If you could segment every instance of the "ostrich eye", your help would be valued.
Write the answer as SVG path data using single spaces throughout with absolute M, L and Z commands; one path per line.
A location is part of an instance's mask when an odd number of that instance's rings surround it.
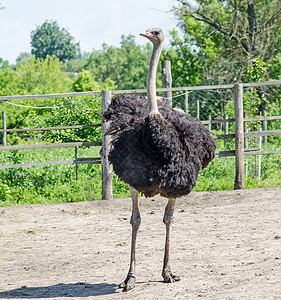
M 156 36 L 160 35 L 159 34 L 159 32 L 155 31 L 153 31 L 152 34 Z

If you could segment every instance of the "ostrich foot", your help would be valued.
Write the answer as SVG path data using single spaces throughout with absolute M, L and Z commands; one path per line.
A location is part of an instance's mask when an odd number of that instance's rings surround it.
M 162 273 L 163 281 L 166 283 L 173 283 L 177 281 L 180 281 L 180 277 L 173 274 L 172 273 L 171 271 L 163 271 Z
M 127 278 L 119 285 L 119 287 L 124 289 L 122 290 L 126 292 L 134 288 L 135 287 L 135 283 L 136 279 L 135 276 L 128 274 Z

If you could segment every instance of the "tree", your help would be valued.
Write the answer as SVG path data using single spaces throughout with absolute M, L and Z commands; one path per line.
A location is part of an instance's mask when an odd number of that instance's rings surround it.
M 121 89 L 142 88 L 146 88 L 147 77 L 149 62 L 152 50 L 151 44 L 149 43 L 144 46 L 137 45 L 135 41 L 135 36 L 131 35 L 126 36 L 122 34 L 120 45 L 121 43 L 120 51 L 120 55 L 123 59 L 123 63 L 120 69 L 120 75 L 119 79 L 122 84 L 119 84 Z M 157 82 L 161 82 L 161 77 L 159 77 Z M 157 74 L 161 75 L 161 72 Z M 160 65 L 159 68 L 160 71 Z
M 19 88 L 22 94 L 37 94 L 60 93 L 66 92 L 70 91 L 71 81 L 63 71 L 65 65 L 57 58 L 53 56 L 51 57 L 47 55 L 45 59 L 36 58 L 35 56 L 31 57 L 28 61 L 26 60 L 23 61 L 16 66 L 16 71 L 19 76 L 18 83 Z
M 87 70 L 82 70 L 82 71 L 73 83 L 72 88 L 74 92 L 94 91 L 96 90 L 98 90 L 98 84 L 94 79 L 90 72 Z
M 61 29 L 56 21 L 50 21 L 46 20 L 42 25 L 37 27 L 34 31 L 31 32 L 31 53 L 35 55 L 37 59 L 38 58 L 45 59 L 47 55 L 52 56 L 54 55 L 62 61 L 65 62 L 75 58 L 79 55 L 80 51 L 79 43 L 74 43 L 74 37 L 71 36 L 67 29 L 63 28 Z
M 270 62 L 275 55 L 281 51 L 281 30 L 280 26 L 281 18 L 281 6 L 279 0 L 267 1 L 269 0 L 261 0 L 257 1 L 253 0 L 197 0 L 195 5 L 191 4 L 187 1 L 183 0 L 177 0 L 178 4 L 172 9 L 179 20 L 180 27 L 183 29 L 185 35 L 189 41 L 190 46 L 194 48 L 200 55 L 204 57 L 208 63 L 205 69 L 205 78 L 207 78 L 207 82 L 217 83 L 239 81 L 245 78 L 247 69 L 251 66 L 253 58 L 258 56 L 266 63 Z
M 16 64 L 20 64 L 19 63 L 24 61 L 24 60 L 28 61 L 30 58 L 31 60 L 32 54 L 28 52 L 21 52 L 16 59 Z
M 81 72 L 84 68 L 84 67 L 91 55 L 91 52 L 85 52 L 85 51 L 80 54 L 79 53 L 79 57 L 66 62 L 66 67 L 65 72 L 68 72 L 70 76 L 75 76 L 77 72 L 78 73 Z
M 8 68 L 9 66 L 9 62 L 6 60 L 2 60 L 4 59 L 0 58 L 0 68 Z
M 114 82 L 109 78 L 108 78 L 101 84 L 94 80 L 94 78 L 88 70 L 82 70 L 82 71 L 77 78 L 73 83 L 72 88 L 74 92 L 94 91 L 100 90 L 104 90 L 109 89 L 107 90 L 112 90 L 116 89 L 116 86 Z
M 71 89 L 71 81 L 67 75 L 63 72 L 64 64 L 57 58 L 47 56 L 46 60 L 39 59 L 34 56 L 28 60 L 24 60 L 16 65 L 16 70 L 13 70 L 8 66 L 0 68 L 0 95 L 10 95 L 45 94 L 69 92 Z M 4 101 L 1 105 L 1 109 L 6 110 L 8 117 L 8 122 L 7 126 L 10 128 L 17 128 L 24 127 L 26 122 L 26 117 L 29 113 L 29 109 L 24 107 L 7 104 Z M 20 100 L 16 101 L 15 105 L 32 106 L 49 106 L 53 105 L 53 99 L 40 99 L 36 100 Z M 43 110 L 37 110 L 35 114 L 44 114 Z
M 26 117 L 27 127 L 51 127 L 68 126 L 69 124 L 76 125 L 84 125 L 101 123 L 101 96 L 88 96 L 83 98 L 71 97 L 64 99 L 64 107 L 58 107 L 44 112 L 44 115 L 39 116 L 37 111 L 33 111 Z M 101 127 L 96 127 L 92 128 L 71 130 L 46 131 L 42 132 L 34 132 L 32 136 L 46 141 L 53 142 L 61 141 L 65 142 L 76 141 L 99 141 L 101 137 Z M 73 84 L 73 90 L 79 92 L 105 89 L 103 90 L 112 90 L 116 88 L 114 82 L 108 78 L 101 84 L 97 83 L 88 70 L 83 70 Z
M 205 62 L 198 53 L 194 53 L 192 50 L 188 40 L 184 37 L 180 38 L 178 33 L 174 28 L 170 33 L 172 38 L 170 42 L 171 42 L 172 47 L 168 49 L 163 49 L 163 59 L 171 61 L 171 70 L 173 82 L 173 86 L 189 86 L 200 85 L 202 82 L 202 77 L 203 67 Z
M 13 70 L 8 67 L 1 67 L 0 70 L 0 96 L 12 95 L 19 94 L 19 89 L 17 84 L 18 82 L 18 74 Z
M 124 89 L 145 88 L 150 56 L 152 48 L 149 42 L 145 46 L 137 45 L 135 41 L 134 35 L 124 36 L 121 37 L 121 47 L 110 46 L 104 43 L 102 46 L 102 50 L 98 51 L 94 50 L 84 67 L 86 69 L 90 71 L 98 82 L 102 82 L 108 78 L 109 78 L 115 82 L 119 89 Z M 161 82 L 161 73 L 159 73 L 158 82 Z

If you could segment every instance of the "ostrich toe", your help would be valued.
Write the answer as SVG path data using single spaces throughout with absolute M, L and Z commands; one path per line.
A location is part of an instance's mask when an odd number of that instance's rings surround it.
M 167 272 L 163 272 L 162 277 L 163 275 L 163 281 L 166 283 L 173 283 L 177 281 L 180 281 L 180 277 L 171 273 L 170 271 L 165 271 Z
M 130 275 L 128 275 L 126 279 L 119 285 L 119 287 L 124 289 L 122 290 L 126 292 L 134 288 L 135 287 L 135 283 L 136 279 L 134 276 Z

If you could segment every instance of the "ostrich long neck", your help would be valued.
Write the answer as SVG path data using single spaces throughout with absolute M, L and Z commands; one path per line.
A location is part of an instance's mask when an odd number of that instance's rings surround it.
M 153 51 L 151 56 L 148 74 L 147 83 L 147 92 L 149 108 L 149 113 L 154 113 L 159 114 L 156 97 L 156 78 L 157 68 L 163 45 L 161 42 L 160 44 L 156 45 L 154 43 L 153 47 Z

